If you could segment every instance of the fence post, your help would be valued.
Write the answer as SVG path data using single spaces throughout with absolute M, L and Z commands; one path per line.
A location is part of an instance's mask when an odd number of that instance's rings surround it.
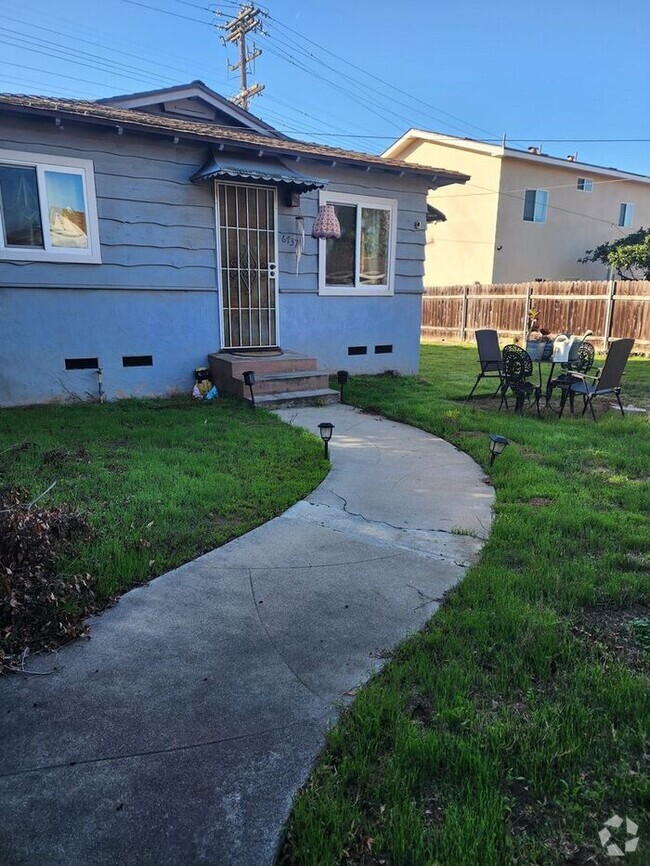
M 608 291 L 603 340 L 603 351 L 607 353 L 609 341 L 611 335 L 612 324 L 613 318 L 613 309 L 617 282 L 612 278 L 608 279 Z M 610 277 L 614 277 L 611 273 Z
M 527 338 L 528 330 L 528 318 L 529 312 L 531 308 L 532 288 L 529 283 L 526 288 L 525 305 L 523 321 L 523 343 L 525 348 Z
M 468 293 L 469 287 L 464 284 L 462 299 L 460 333 L 460 341 L 463 342 L 465 341 L 467 322 L 468 302 Z

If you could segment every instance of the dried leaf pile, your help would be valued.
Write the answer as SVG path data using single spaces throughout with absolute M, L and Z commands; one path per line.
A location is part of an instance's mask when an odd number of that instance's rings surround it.
M 88 538 L 90 533 L 87 522 L 83 515 L 67 506 L 45 508 L 31 507 L 21 502 L 16 494 L 0 502 L 0 672 L 16 669 L 21 655 L 28 646 L 30 651 L 53 648 L 84 633 L 83 618 L 95 608 L 95 581 L 90 575 L 64 575 L 59 573 L 57 565 L 72 539 Z

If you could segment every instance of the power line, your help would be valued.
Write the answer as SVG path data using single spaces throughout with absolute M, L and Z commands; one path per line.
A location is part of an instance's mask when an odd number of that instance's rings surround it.
M 0 82 L 9 82 L 20 85 L 22 88 L 26 85 L 48 89 L 51 83 L 7 76 L 0 72 Z M 60 96 L 67 98 L 68 94 L 72 98 L 86 98 L 86 92 L 74 89 L 74 88 L 63 87 Z
M 211 23 L 178 13 L 163 9 L 143 3 L 138 0 L 123 0 L 121 1 L 132 5 L 137 6 L 174 17 L 210 27 L 212 27 Z M 195 7 L 203 10 L 203 7 L 199 7 Z M 209 11 L 207 8 L 203 11 Z
M 357 103 L 367 110 L 373 111 L 388 122 L 392 122 L 386 117 L 385 113 L 391 114 L 394 117 L 403 122 L 410 123 L 410 119 L 405 116 L 384 105 L 380 105 L 375 99 L 373 103 L 368 97 L 365 98 L 324 76 L 320 75 L 313 70 L 306 66 L 296 58 L 294 54 L 288 53 L 282 48 L 282 42 L 280 36 L 276 35 L 273 38 L 280 44 L 276 46 L 276 52 L 268 48 L 266 49 L 280 59 L 285 61 L 331 86 Z M 385 99 L 385 94 L 372 86 L 349 76 L 317 57 L 311 52 L 297 44 L 294 43 L 288 47 L 293 51 L 298 50 L 310 60 L 323 66 L 341 78 L 352 83 L 356 91 L 361 87 L 367 90 L 378 94 Z M 291 31 L 306 41 L 349 65 L 367 75 L 374 78 L 383 84 L 395 88 L 391 85 L 371 73 L 367 73 L 359 67 L 354 64 L 348 62 L 299 33 L 272 16 L 268 12 L 268 10 L 263 10 L 263 13 L 278 26 Z M 186 19 L 196 23 L 205 24 L 198 19 L 155 7 L 137 0 L 123 0 L 125 2 L 155 11 L 159 11 L 169 15 Z M 174 0 L 185 6 L 203 11 L 204 7 L 198 5 L 187 0 Z M 448 113 L 440 111 L 439 113 L 444 113 L 450 116 L 455 117 Z M 404 94 L 412 99 L 416 99 L 408 94 Z M 397 101 L 390 99 L 391 105 Z M 454 124 L 444 123 L 449 126 L 454 126 Z M 478 126 L 473 128 L 481 129 Z M 436 122 L 440 122 L 438 117 Z M 232 6 L 235 4 L 226 4 Z
M 264 85 L 256 83 L 249 86 L 247 78 L 249 69 L 249 64 L 262 54 L 261 50 L 254 46 L 251 54 L 247 54 L 246 38 L 249 33 L 259 31 L 261 27 L 261 22 L 258 17 L 260 10 L 252 5 L 242 4 L 237 15 L 218 28 L 224 31 L 226 35 L 222 37 L 223 44 L 236 43 L 239 50 L 239 61 L 235 64 L 227 63 L 228 71 L 240 70 L 240 91 L 230 99 L 236 104 L 248 110 L 250 99 L 264 91 Z
M 47 69 L 38 68 L 27 65 L 17 63 L 10 61 L 0 60 L 0 64 L 7 65 L 13 67 L 25 69 L 40 73 L 44 73 L 48 75 L 80 82 L 97 86 L 107 89 L 112 90 L 112 86 L 102 82 L 92 81 L 80 78 L 75 75 L 68 75 L 61 73 L 57 73 Z
M 490 135 L 495 135 L 495 133 L 472 124 L 457 116 L 426 102 L 391 83 L 368 71 L 326 48 L 288 25 L 280 21 L 268 12 L 268 17 L 284 28 L 338 60 L 397 92 L 401 95 L 421 104 L 439 114 L 442 114 L 470 127 L 482 132 L 486 132 Z
M 438 201 L 442 199 L 469 197 L 475 195 L 495 194 L 498 196 L 502 195 L 523 202 L 524 202 L 526 197 L 514 194 L 523 190 L 506 191 L 494 190 L 486 188 L 481 188 L 486 191 L 482 193 L 470 193 L 465 196 L 461 193 L 454 196 L 444 195 L 435 195 L 434 200 Z M 558 206 L 547 203 L 546 206 L 548 209 L 566 213 L 606 224 L 610 226 L 619 229 L 612 221 Z M 615 182 L 629 182 L 629 179 L 620 179 Z M 608 182 L 604 180 L 602 183 Z
M 297 50 L 312 61 L 324 67 L 328 70 L 351 84 L 355 91 L 355 99 L 359 101 L 357 93 L 361 87 L 368 92 L 359 94 L 365 107 L 378 109 L 388 112 L 401 121 L 412 127 L 412 118 L 382 104 L 374 94 L 376 94 L 391 105 L 397 104 L 395 99 L 386 96 L 385 92 L 362 81 L 355 77 L 348 75 L 333 67 L 316 56 L 311 52 L 294 43 L 290 44 L 284 40 L 280 40 L 277 34 L 265 34 L 280 42 L 280 44 L 293 51 Z M 455 129 L 464 133 L 466 129 L 436 118 L 436 122 Z M 296 57 L 289 53 L 289 57 Z M 316 73 L 310 72 L 317 77 Z
M 390 109 L 382 109 L 382 111 L 373 108 L 366 100 L 339 84 L 311 70 L 295 58 L 290 57 L 285 53 L 271 48 L 267 45 L 266 50 L 270 53 L 288 62 L 292 65 L 328 84 L 336 90 L 358 104 L 363 108 L 369 111 L 373 111 L 389 124 L 392 121 L 381 112 L 386 111 L 390 113 Z
M 52 35 L 57 35 L 65 38 L 70 42 L 81 42 L 85 45 L 93 45 L 106 51 L 110 51 L 114 54 L 119 54 L 134 59 L 140 60 L 146 63 L 168 69 L 172 71 L 186 73 L 180 66 L 174 66 L 162 62 L 158 59 L 152 60 L 146 57 L 128 52 L 91 40 L 86 37 L 80 38 L 71 36 L 69 33 L 49 27 L 45 27 L 8 16 L 4 15 L 3 20 L 10 21 L 42 31 L 46 32 Z M 27 36 L 30 34 L 22 34 Z
M 489 188 L 481 187 L 476 184 L 470 184 L 468 185 L 482 190 L 481 192 L 461 193 L 436 195 L 436 199 L 465 198 L 498 194 L 507 195 L 525 191 L 531 187 L 511 189 L 513 190 L 494 190 Z M 634 182 L 634 178 L 616 178 L 599 181 L 599 180 L 593 181 L 594 186 L 598 185 Z M 542 188 L 546 190 L 567 189 L 576 189 L 576 182 L 569 184 L 550 185 Z
M 18 33 L 18 40 L 14 37 L 13 41 L 9 41 L 0 39 L 1 42 L 30 52 L 52 57 L 67 62 L 139 81 L 144 80 L 150 83 L 159 84 L 161 78 L 157 78 L 154 73 L 126 64 L 97 57 L 93 63 L 87 62 L 88 57 L 92 59 L 94 55 L 78 49 L 67 48 L 49 40 L 44 40 L 37 37 L 30 37 L 13 30 L 6 28 L 0 27 L 1 35 Z M 163 76 L 166 81 L 174 81 L 168 77 Z M 130 73 L 137 72 L 137 77 Z M 49 47 L 54 46 L 56 51 Z

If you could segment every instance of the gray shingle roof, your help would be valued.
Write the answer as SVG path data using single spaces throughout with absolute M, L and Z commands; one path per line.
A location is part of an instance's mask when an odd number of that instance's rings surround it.
M 131 109 L 125 109 L 90 101 L 51 97 L 11 94 L 0 94 L 0 110 L 26 112 L 35 115 L 51 116 L 104 125 L 115 125 L 146 132 L 172 135 L 187 139 L 203 141 L 207 143 L 221 144 L 296 157 L 304 157 L 322 161 L 367 167 L 430 178 L 438 186 L 468 181 L 469 176 L 457 172 L 429 167 L 364 153 L 319 144 L 273 137 L 235 128 L 157 115 Z

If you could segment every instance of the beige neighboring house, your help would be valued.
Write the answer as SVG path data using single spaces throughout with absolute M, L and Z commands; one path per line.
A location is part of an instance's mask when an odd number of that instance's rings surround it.
M 429 194 L 430 223 L 428 227 L 424 287 L 480 283 L 515 283 L 538 279 L 606 279 L 606 268 L 599 264 L 579 264 L 577 260 L 599 244 L 619 238 L 643 226 L 650 227 L 650 177 L 579 162 L 572 156 L 565 158 L 552 157 L 533 147 L 525 150 L 412 129 L 386 150 L 382 156 L 461 172 L 472 177 L 464 186 L 444 187 Z

